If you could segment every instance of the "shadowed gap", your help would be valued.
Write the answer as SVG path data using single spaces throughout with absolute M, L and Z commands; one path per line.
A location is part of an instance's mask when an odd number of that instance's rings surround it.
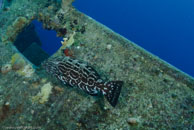
M 61 47 L 61 43 L 59 42 L 63 39 L 61 38 L 56 37 L 56 31 L 43 29 L 42 24 L 36 20 L 35 20 L 30 24 L 18 35 L 14 44 L 19 51 L 32 63 L 37 66 L 39 66 L 42 62 L 48 58 L 53 54 Z

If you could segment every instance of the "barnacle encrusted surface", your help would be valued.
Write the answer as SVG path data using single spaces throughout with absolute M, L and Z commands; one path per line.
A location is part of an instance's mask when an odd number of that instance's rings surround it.
M 28 126 L 37 127 L 41 129 L 92 129 L 121 129 L 125 130 L 132 129 L 194 129 L 194 79 L 144 50 L 128 40 L 119 35 L 87 16 L 73 8 L 69 3 L 65 5 L 65 0 L 61 3 L 55 1 L 39 0 L 34 1 L 30 0 L 14 0 L 10 6 L 10 10 L 0 12 L 0 68 L 2 69 L 7 64 L 12 65 L 8 72 L 4 73 L 0 72 L 0 125 L 1 129 L 8 129 L 9 126 Z M 103 100 L 102 97 L 92 97 L 76 89 L 65 86 L 60 83 L 46 74 L 43 69 L 34 69 L 31 65 L 23 56 L 19 57 L 20 54 L 14 46 L 13 42 L 20 31 L 34 19 L 37 19 L 42 22 L 45 29 L 52 29 L 57 31 L 58 35 L 68 39 L 75 33 L 73 37 L 73 44 L 69 44 L 68 49 L 72 51 L 75 58 L 80 59 L 89 63 L 94 66 L 103 78 L 107 77 L 111 80 L 121 80 L 125 82 L 116 108 L 111 107 L 106 100 Z M 12 68 L 15 63 L 21 63 L 17 70 Z M 61 49 L 54 54 L 54 56 L 61 56 Z M 31 100 L 38 95 L 38 102 Z M 19 73 L 22 72 L 28 72 L 28 66 L 32 73 Z M 41 92 L 48 92 L 46 96 Z M 51 89 L 52 86 L 59 89 Z M 64 91 L 58 91 L 61 87 Z M 50 84 L 46 84 L 49 80 Z

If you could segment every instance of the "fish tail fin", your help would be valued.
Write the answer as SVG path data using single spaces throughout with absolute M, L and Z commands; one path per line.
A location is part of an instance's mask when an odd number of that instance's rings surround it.
M 107 94 L 106 92 L 105 96 L 110 104 L 114 107 L 116 106 L 120 93 L 122 85 L 123 85 L 123 81 L 112 81 L 105 83 L 105 87 L 107 88 Z

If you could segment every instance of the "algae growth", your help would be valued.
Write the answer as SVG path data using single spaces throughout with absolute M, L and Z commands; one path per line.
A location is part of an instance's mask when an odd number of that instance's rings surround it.
M 125 130 L 132 129 L 194 129 L 194 79 L 149 53 L 132 42 L 119 35 L 77 10 L 70 5 L 71 1 L 65 1 L 35 0 L 19 0 L 21 1 L 13 0 L 6 10 L 0 12 L 0 70 L 0 126 L 2 130 L 11 127 L 23 127 L 27 126 L 39 129 L 103 129 L 111 130 L 116 129 L 121 129 Z M 20 33 L 35 19 L 43 23 L 44 29 L 56 30 L 58 36 L 65 38 L 64 42 L 69 43 L 67 48 L 65 43 L 65 47 L 58 50 L 53 56 L 63 56 L 62 49 L 67 49 L 72 52 L 72 56 L 78 59 L 81 59 L 91 64 L 102 75 L 104 79 L 117 80 L 121 80 L 125 82 L 116 108 L 111 107 L 108 102 L 101 97 L 92 97 L 76 89 L 64 85 L 60 82 L 47 75 L 42 67 L 35 67 L 17 48 L 14 43 Z

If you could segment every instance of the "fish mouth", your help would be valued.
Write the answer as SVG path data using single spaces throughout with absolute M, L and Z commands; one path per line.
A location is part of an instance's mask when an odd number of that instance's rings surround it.
M 46 60 L 42 62 L 41 65 L 44 69 L 46 69 L 49 61 L 47 60 Z
M 56 73 L 56 65 L 53 61 L 49 60 L 47 60 L 42 63 L 42 67 L 49 73 L 53 74 Z

